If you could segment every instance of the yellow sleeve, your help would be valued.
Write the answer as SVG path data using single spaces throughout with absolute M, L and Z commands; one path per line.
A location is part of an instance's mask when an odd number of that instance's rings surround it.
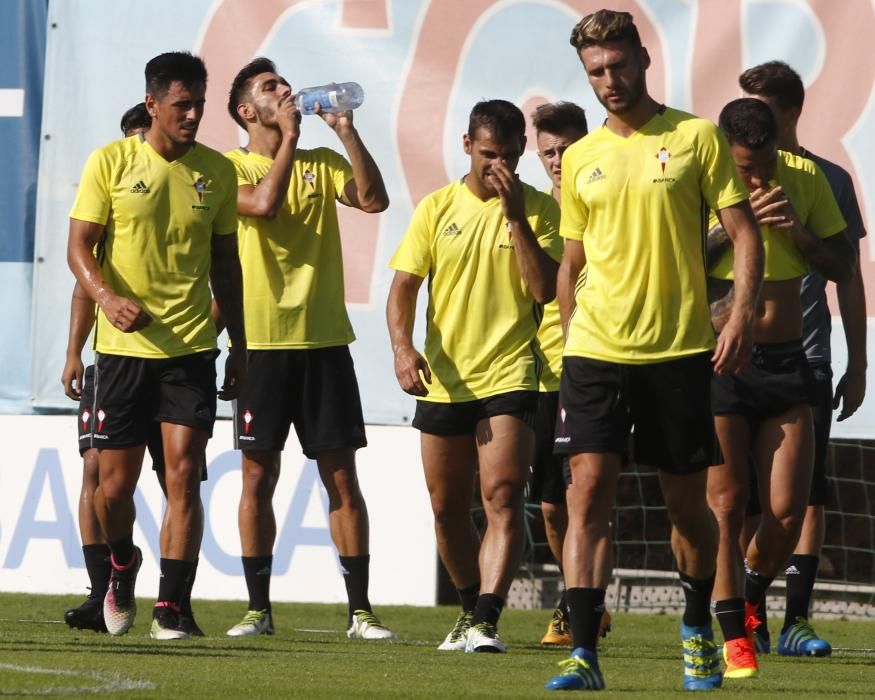
M 808 220 L 804 223 L 810 231 L 822 239 L 828 238 L 844 231 L 848 227 L 827 179 L 821 168 L 815 164 L 813 205 Z
M 326 166 L 335 190 L 335 199 L 340 199 L 345 187 L 349 181 L 353 180 L 353 175 L 351 165 L 342 155 L 330 149 L 324 148 L 319 149 L 320 159 Z
M 563 250 L 563 241 L 559 234 L 559 227 L 560 213 L 559 206 L 551 195 L 540 195 L 539 200 L 540 206 L 536 216 L 530 219 L 530 224 L 539 244 L 550 257 L 557 262 L 561 261 Z
M 213 223 L 213 235 L 228 235 L 238 231 L 237 207 L 238 179 L 235 165 L 222 157 L 223 162 L 220 167 L 220 174 L 224 197 Z
M 567 150 L 562 159 L 563 185 L 561 189 L 561 206 L 560 229 L 561 237 L 573 240 L 583 240 L 583 234 L 586 228 L 588 220 L 588 209 L 583 201 L 579 198 L 575 181 L 575 166 L 569 157 L 569 153 Z
M 728 142 L 722 132 L 715 125 L 701 119 L 702 124 L 697 141 L 699 161 L 701 166 L 700 187 L 707 203 L 712 210 L 723 209 L 748 199 L 749 194 L 736 169 Z
M 80 180 L 75 201 L 69 216 L 74 219 L 105 225 L 108 221 L 111 208 L 111 195 L 110 188 L 112 168 L 111 158 L 106 149 L 102 148 L 93 152 L 90 156 L 84 167 Z
M 428 197 L 421 201 L 414 212 L 411 222 L 398 248 L 389 263 L 389 267 L 399 271 L 406 272 L 425 278 L 430 271 L 432 262 L 431 243 L 434 231 L 432 198 Z

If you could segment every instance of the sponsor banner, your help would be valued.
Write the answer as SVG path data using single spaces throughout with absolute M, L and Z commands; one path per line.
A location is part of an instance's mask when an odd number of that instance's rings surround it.
M 84 594 L 89 584 L 82 555 L 77 516 L 82 467 L 77 448 L 76 418 L 69 416 L 1 416 L 0 427 L 6 448 L 0 471 L 0 590 L 14 592 Z M 433 605 L 436 599 L 436 551 L 431 510 L 420 461 L 418 432 L 408 427 L 368 427 L 369 446 L 357 453 L 359 479 L 370 517 L 370 600 L 375 604 Z M 346 593 L 328 523 L 328 501 L 314 461 L 307 460 L 292 441 L 283 455 L 283 466 L 274 501 L 277 527 L 271 594 L 274 601 L 346 602 Z M 247 600 L 240 556 L 237 513 L 241 484 L 240 453 L 226 448 L 232 444 L 232 422 L 219 420 L 207 450 L 208 480 L 202 483 L 205 525 L 194 598 Z M 137 595 L 153 597 L 157 594 L 159 570 L 159 532 L 165 502 L 147 455 L 135 497 L 137 516 L 133 539 L 143 549 L 144 561 L 137 583 Z

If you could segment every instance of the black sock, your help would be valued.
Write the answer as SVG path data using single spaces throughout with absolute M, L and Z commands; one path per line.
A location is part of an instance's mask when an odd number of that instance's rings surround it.
M 563 591 L 557 605 L 557 609 L 560 609 L 568 617 L 568 611 L 567 592 Z
M 766 592 L 773 581 L 773 577 L 765 577 L 750 569 L 746 566 L 746 570 L 744 586 L 744 597 L 746 602 L 753 606 L 758 607 L 760 602 L 765 598 Z
M 786 612 L 782 632 L 795 623 L 797 617 L 808 619 L 810 603 L 819 562 L 819 557 L 812 555 L 794 555 L 790 559 L 789 564 L 785 572 L 786 580 Z
M 484 621 L 497 626 L 504 604 L 503 599 L 497 595 L 488 593 L 479 595 L 472 614 L 472 626 Z
M 685 598 L 685 610 L 683 616 L 683 623 L 688 626 L 705 626 L 711 624 L 710 602 L 715 579 L 715 574 L 705 579 L 695 579 L 682 572 L 679 572 L 681 582 Z
M 91 585 L 91 597 L 104 597 L 108 589 L 108 584 L 111 573 L 110 548 L 105 544 L 94 544 L 90 545 L 83 545 L 82 549 L 86 568 Z
M 767 605 L 765 596 L 764 595 L 757 608 L 757 617 L 761 624 L 757 631 L 758 636 L 768 639 L 770 637 L 768 628 Z
M 369 575 L 369 569 L 370 555 L 356 556 L 339 556 L 348 597 L 348 606 L 349 616 L 348 623 L 351 623 L 353 613 L 357 610 L 371 611 L 371 606 L 368 597 Z
M 572 634 L 573 648 L 582 648 L 595 654 L 597 650 L 597 642 L 599 625 L 604 611 L 605 590 L 593 588 L 568 588 L 566 592 L 569 615 L 569 622 Z
M 468 587 L 461 589 L 457 589 L 463 612 L 473 613 L 478 599 L 480 587 L 480 582 L 477 583 Z
M 160 562 L 161 574 L 157 602 L 173 603 L 179 609 L 194 563 L 190 561 L 171 559 L 161 557 Z
M 199 561 L 197 558 L 193 563 L 190 573 L 185 582 L 182 599 L 180 605 L 181 612 L 190 617 L 192 616 L 191 596 Z
M 725 641 L 746 637 L 745 620 L 745 611 L 744 600 L 741 596 L 733 599 L 721 600 L 716 601 L 715 606 L 715 613 Z
M 256 611 L 266 610 L 270 613 L 271 607 L 269 594 L 272 562 L 272 555 L 265 556 L 242 557 L 243 569 L 249 596 L 249 609 Z
M 132 561 L 134 554 L 134 547 L 132 533 L 126 537 L 114 542 L 110 542 L 108 545 L 112 555 L 114 562 L 117 567 L 124 567 Z

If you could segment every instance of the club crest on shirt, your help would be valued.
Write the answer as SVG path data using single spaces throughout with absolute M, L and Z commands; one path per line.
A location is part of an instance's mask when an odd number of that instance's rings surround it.
M 313 191 L 306 197 L 309 199 L 313 199 L 322 197 L 321 193 L 315 190 L 316 186 L 316 175 L 308 169 L 304 171 L 303 177 L 304 181 L 308 184 Z
M 654 183 L 672 183 L 676 181 L 675 178 L 665 176 L 666 168 L 672 156 L 666 147 L 662 146 L 655 155 L 655 157 L 660 164 L 661 172 L 661 177 L 655 178 L 651 181 Z
M 192 209 L 205 210 L 209 210 L 211 207 L 203 205 L 204 197 L 205 194 L 210 194 L 212 190 L 208 189 L 211 184 L 211 179 L 205 182 L 200 176 L 194 184 L 194 188 L 198 198 L 198 205 L 192 205 Z
M 498 247 L 501 249 L 514 249 L 512 235 L 512 231 L 510 222 L 506 220 L 505 224 L 508 238 L 506 243 L 500 243 Z

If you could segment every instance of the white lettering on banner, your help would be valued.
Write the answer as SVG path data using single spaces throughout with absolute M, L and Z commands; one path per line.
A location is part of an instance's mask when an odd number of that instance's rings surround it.
M 76 444 L 76 416 L 0 416 L 2 433 L 17 436 L 0 466 L 0 590 L 42 593 L 71 593 L 84 591 L 87 584 L 75 512 L 83 468 Z M 434 604 L 436 589 L 436 553 L 431 512 L 418 455 L 418 434 L 410 428 L 368 427 L 371 446 L 357 453 L 359 480 L 369 506 L 371 541 L 371 600 L 377 604 Z M 328 499 L 320 480 L 317 465 L 291 446 L 285 451 L 283 468 L 274 501 L 278 529 L 273 568 L 272 597 L 278 601 L 342 602 L 347 598 L 328 524 Z M 240 453 L 219 448 L 232 442 L 232 422 L 219 420 L 207 452 L 209 479 L 202 483 L 205 523 L 195 594 L 195 598 L 245 598 L 236 514 L 240 493 Z M 135 493 L 137 516 L 134 536 L 145 555 L 137 590 L 146 597 L 157 594 L 160 524 L 165 502 L 147 462 Z

